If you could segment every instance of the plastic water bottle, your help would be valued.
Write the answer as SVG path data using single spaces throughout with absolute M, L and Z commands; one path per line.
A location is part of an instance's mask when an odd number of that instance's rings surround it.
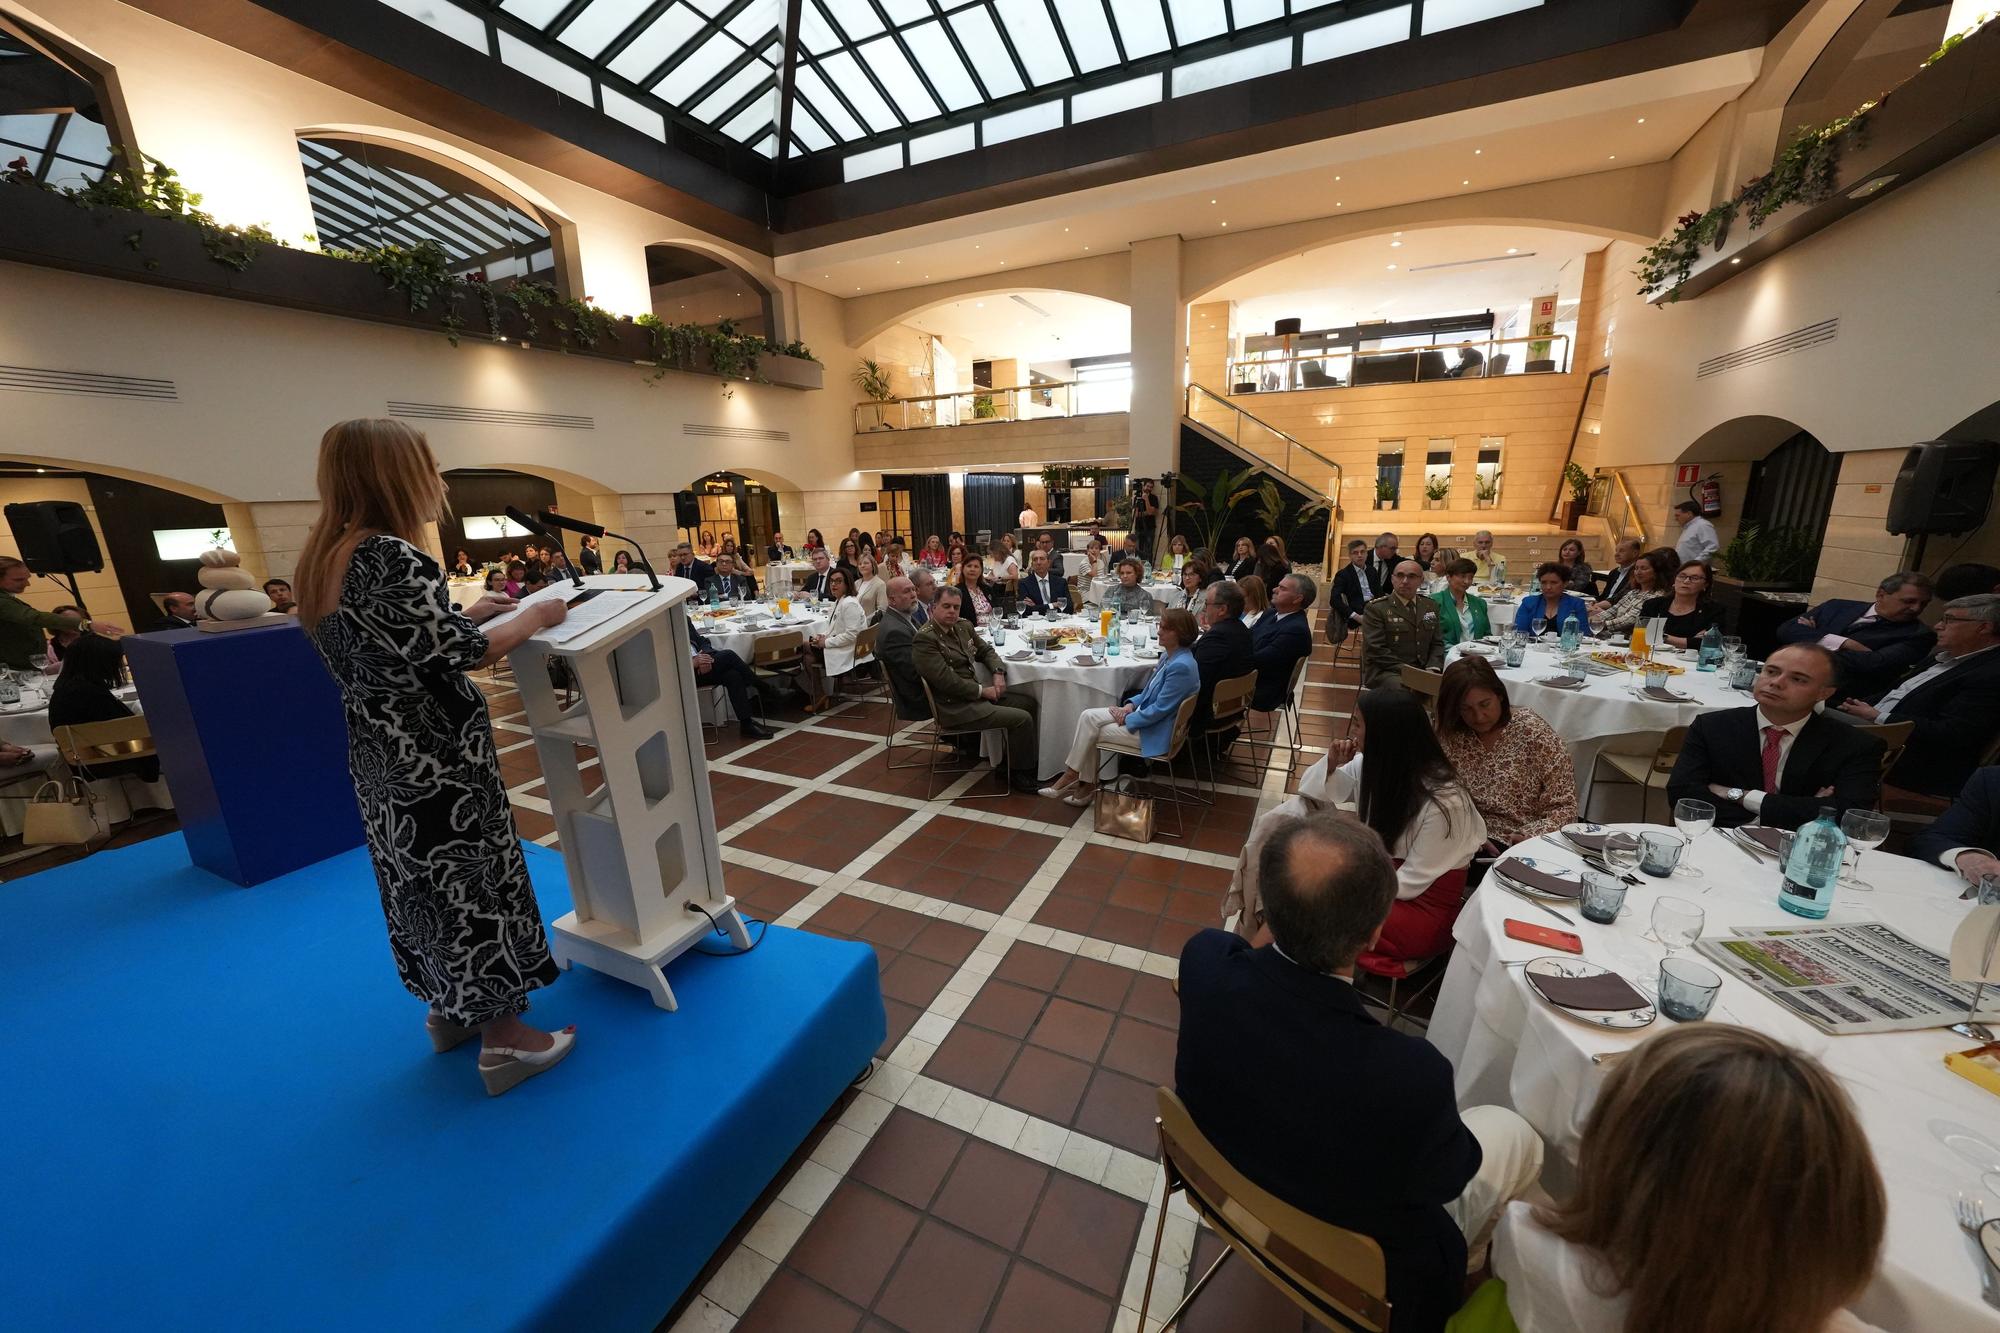
M 1497 583 L 1504 584 L 1506 580 L 1506 561 L 1504 557 L 1497 556 L 1492 563 L 1493 580 Z
M 1830 909 L 1846 846 L 1846 837 L 1836 822 L 1832 807 L 1821 807 L 1818 818 L 1798 830 L 1785 864 L 1779 901 L 1783 910 L 1812 919 L 1825 918 Z
M 1560 640 L 1563 652 L 1567 654 L 1573 654 L 1578 651 L 1581 641 L 1581 630 L 1577 616 L 1573 612 L 1562 621 L 1560 632 Z
M 1710 627 L 1700 638 L 1697 670 L 1704 672 L 1717 671 L 1723 659 L 1722 634 L 1719 623 Z
M 718 589 L 714 583 L 710 583 L 707 590 L 707 605 L 711 612 L 718 608 L 719 601 Z
M 1121 637 L 1121 621 L 1113 618 L 1106 642 L 1106 650 L 1107 656 L 1115 657 L 1120 655 Z

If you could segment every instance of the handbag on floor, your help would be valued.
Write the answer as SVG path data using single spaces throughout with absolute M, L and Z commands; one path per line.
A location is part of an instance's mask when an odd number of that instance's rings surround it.
M 1154 836 L 1154 798 L 1134 794 L 1122 779 L 1116 789 L 1109 785 L 1101 785 L 1094 799 L 1094 826 L 1096 832 L 1141 843 L 1150 843 Z
M 24 845 L 84 845 L 101 836 L 108 836 L 110 830 L 100 822 L 95 801 L 82 779 L 67 784 L 51 779 L 39 789 L 26 808 L 22 837 Z

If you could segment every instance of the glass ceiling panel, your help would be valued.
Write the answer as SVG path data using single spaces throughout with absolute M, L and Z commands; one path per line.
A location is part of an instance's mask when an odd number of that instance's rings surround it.
M 784 33 L 788 0 L 376 0 L 477 48 L 500 51 L 510 66 L 655 136 L 671 121 L 694 124 L 765 154 L 817 154 L 883 140 L 923 140 L 926 159 L 966 141 L 959 128 L 980 123 L 972 147 L 1032 126 L 1069 124 L 1118 105 L 1137 88 L 1158 88 L 1180 96 L 1414 38 L 1417 12 L 1426 33 L 1538 8 L 1547 0 L 1428 0 L 1426 7 L 1336 0 L 801 0 L 796 33 Z

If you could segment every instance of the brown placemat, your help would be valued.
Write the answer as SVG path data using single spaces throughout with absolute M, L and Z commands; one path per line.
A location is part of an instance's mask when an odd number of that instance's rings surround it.
M 1639 693 L 1646 698 L 1661 702 L 1692 702 L 1692 696 L 1680 694 L 1666 688 L 1646 686 L 1640 689 Z
M 1493 867 L 1495 872 L 1519 884 L 1553 895 L 1570 898 L 1580 898 L 1581 880 L 1564 878 L 1529 867 L 1517 859 L 1511 858 L 1500 862 Z
M 1611 972 L 1582 978 L 1528 973 L 1527 980 L 1548 1001 L 1567 1009 L 1593 1011 L 1620 1011 L 1640 1008 L 1651 1003 L 1621 976 Z
M 1781 844 L 1781 834 L 1786 831 L 1760 826 L 1741 826 L 1736 831 L 1738 835 L 1749 838 L 1773 853 L 1779 852 Z
M 1562 836 L 1575 845 L 1593 853 L 1602 853 L 1609 834 L 1575 833 L 1564 832 Z
M 1546 687 L 1570 691 L 1582 690 L 1586 683 L 1583 678 L 1575 676 L 1550 676 L 1538 678 L 1535 682 Z

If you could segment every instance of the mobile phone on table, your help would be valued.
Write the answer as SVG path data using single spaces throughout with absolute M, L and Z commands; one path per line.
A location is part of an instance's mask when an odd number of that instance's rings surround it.
M 1579 936 L 1572 933 L 1516 919 L 1509 918 L 1504 920 L 1505 933 L 1510 938 L 1578 955 L 1583 954 L 1583 945 Z

